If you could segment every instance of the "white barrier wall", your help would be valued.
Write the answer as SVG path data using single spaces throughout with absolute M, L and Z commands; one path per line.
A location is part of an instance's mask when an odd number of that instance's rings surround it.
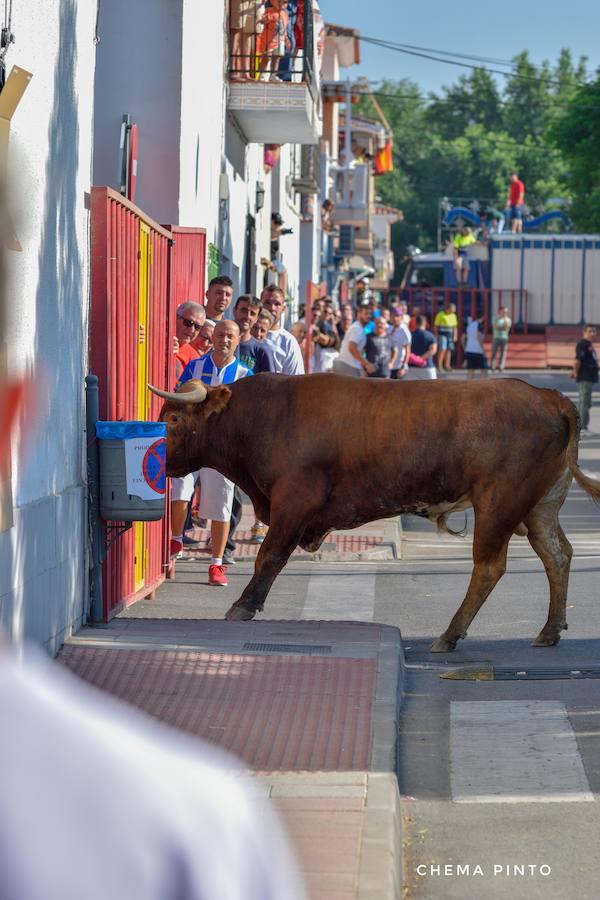
M 600 326 L 600 236 L 584 236 L 585 244 L 584 299 L 583 320 Z
M 492 289 L 523 289 L 528 291 L 528 321 L 532 324 L 578 325 L 584 320 L 595 322 L 600 319 L 600 236 L 596 235 L 525 235 L 521 237 L 510 235 L 495 236 L 492 242 Z
M 582 275 L 584 263 L 582 241 L 576 240 L 555 241 L 554 254 L 554 270 L 553 283 L 550 294 L 550 304 L 551 314 L 554 324 L 575 324 L 581 319 L 583 304 L 583 286 Z
M 528 293 L 528 304 L 527 315 L 528 321 L 535 323 L 549 321 L 552 284 L 553 246 L 552 241 L 541 238 L 527 241 L 528 246 L 524 253 L 523 266 L 523 287 Z
M 17 39 L 7 53 L 8 71 L 15 64 L 34 74 L 13 118 L 9 147 L 10 182 L 19 207 L 17 229 L 23 252 L 9 252 L 10 281 L 9 368 L 32 373 L 40 407 L 36 419 L 30 410 L 26 417 L 29 433 L 14 441 L 12 457 L 12 526 L 0 533 L 0 622 L 14 640 L 31 639 L 54 651 L 68 634 L 83 621 L 87 566 L 84 474 L 84 377 L 86 370 L 89 259 L 88 254 L 89 217 L 85 197 L 90 188 L 91 170 L 95 5 L 81 0 L 14 2 L 12 27 Z

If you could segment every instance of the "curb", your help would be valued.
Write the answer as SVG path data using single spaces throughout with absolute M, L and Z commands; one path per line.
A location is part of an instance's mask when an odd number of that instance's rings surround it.
M 323 550 L 310 554 L 301 553 L 290 557 L 289 563 L 306 561 L 321 562 L 341 562 L 378 560 L 383 561 L 392 561 L 398 558 L 395 545 L 391 542 L 385 541 L 380 544 L 375 548 L 359 551 L 331 551 Z M 255 560 L 255 557 L 241 557 L 239 561 L 246 561 Z
M 357 900 L 399 900 L 403 893 L 402 864 L 402 822 L 399 789 L 395 775 L 376 773 L 369 773 L 367 784 L 367 801 L 361 849 Z
M 405 672 L 405 662 L 401 633 L 395 626 L 380 626 L 382 635 L 379 646 L 376 692 L 373 714 L 373 744 L 370 769 L 372 773 L 396 773 L 397 766 L 399 717 L 404 694 Z
M 385 521 L 384 530 L 384 544 L 391 544 L 394 549 L 394 558 L 398 560 L 402 560 L 402 541 L 403 529 L 402 516 L 399 515 Z

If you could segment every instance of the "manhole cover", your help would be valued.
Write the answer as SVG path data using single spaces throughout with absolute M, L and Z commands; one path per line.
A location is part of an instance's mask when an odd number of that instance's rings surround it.
M 331 645 L 296 644 L 284 643 L 260 643 L 248 642 L 243 645 L 243 650 L 264 653 L 282 653 L 312 655 L 330 655 L 332 650 Z

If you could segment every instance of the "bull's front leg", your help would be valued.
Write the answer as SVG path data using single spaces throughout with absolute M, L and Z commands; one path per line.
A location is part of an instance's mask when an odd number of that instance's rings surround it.
M 255 617 L 256 612 L 263 609 L 265 600 L 275 579 L 287 563 L 291 554 L 299 544 L 305 529 L 317 513 L 323 516 L 328 490 L 326 478 L 312 472 L 295 473 L 280 480 L 274 487 L 271 498 L 270 527 L 257 555 L 254 574 L 238 601 L 227 611 L 226 620 L 249 620 Z

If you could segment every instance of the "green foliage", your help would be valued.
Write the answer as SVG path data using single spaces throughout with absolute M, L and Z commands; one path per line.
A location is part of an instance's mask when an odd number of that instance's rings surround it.
M 393 241 L 398 265 L 409 243 L 425 249 L 436 249 L 438 204 L 442 196 L 469 197 L 492 201 L 499 209 L 505 206 L 510 171 L 517 171 L 526 185 L 526 205 L 536 214 L 545 210 L 548 199 L 559 196 L 568 201 L 574 199 L 575 221 L 589 221 L 587 208 L 577 198 L 587 175 L 597 174 L 588 184 L 600 217 L 600 165 L 593 157 L 593 144 L 600 161 L 600 80 L 595 84 L 596 118 L 587 125 L 582 106 L 576 106 L 581 93 L 593 87 L 580 88 L 586 77 L 586 60 L 582 57 L 575 67 L 569 51 L 563 49 L 556 64 L 533 65 L 525 51 L 515 56 L 513 71 L 500 86 L 496 77 L 482 69 L 475 69 L 438 93 L 423 97 L 417 84 L 407 79 L 396 82 L 384 81 L 377 91 L 377 98 L 394 132 L 394 172 L 378 178 L 376 188 L 384 203 L 403 209 L 404 221 L 394 226 Z M 575 165 L 576 152 L 569 154 L 575 128 L 590 154 L 586 164 Z M 360 114 L 373 117 L 375 113 L 369 98 L 363 97 L 359 107 Z
M 562 180 L 569 188 L 573 198 L 572 215 L 579 229 L 583 231 L 600 231 L 600 74 L 595 81 L 580 88 L 563 114 L 554 124 L 551 130 L 551 138 L 567 164 L 567 168 Z

